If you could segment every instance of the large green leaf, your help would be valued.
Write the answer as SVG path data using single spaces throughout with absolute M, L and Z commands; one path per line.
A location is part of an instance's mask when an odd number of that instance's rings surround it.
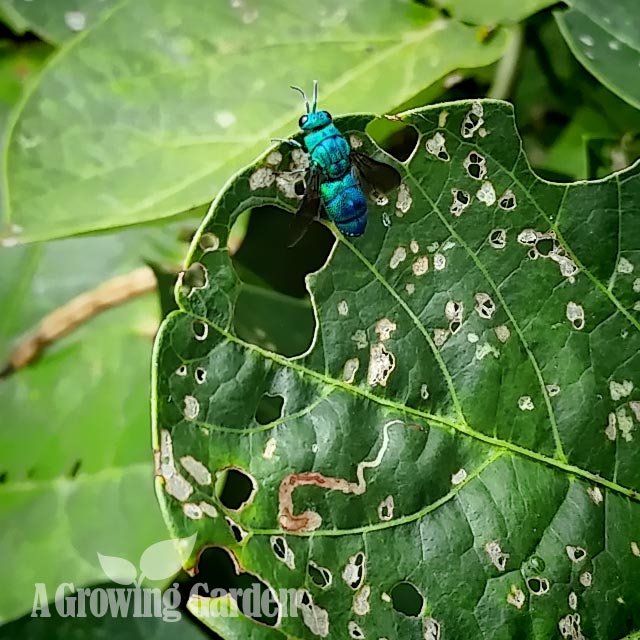
M 52 51 L 51 47 L 39 42 L 18 45 L 10 41 L 0 41 L 0 145 L 4 146 L 6 124 L 9 118 L 11 110 L 19 100 L 22 94 L 25 83 L 31 79 L 33 75 L 39 71 Z M 4 224 L 3 203 L 0 201 L 0 235 L 11 235 L 11 228 L 3 230 Z M 0 158 L 0 166 L 4 165 L 4 158 Z M 0 191 L 4 188 L 0 184 Z
M 636 82 L 640 60 L 640 30 L 638 26 L 638 5 L 636 0 L 618 0 L 614 3 L 603 0 L 566 0 L 570 7 L 567 11 L 557 12 L 556 17 L 561 30 L 572 51 L 581 63 L 606 86 L 635 107 L 640 109 L 640 83 Z
M 517 2 L 510 0 L 484 0 L 480 2 L 476 0 L 436 0 L 437 5 L 445 8 L 457 19 L 480 25 L 493 26 L 502 23 L 515 23 L 540 10 L 554 4 L 554 0 L 521 0 Z
M 0 579 L 7 586 L 0 597 L 0 620 L 12 619 L 32 609 L 35 583 L 44 583 L 51 596 L 60 582 L 73 582 L 77 587 L 105 580 L 96 553 L 124 558 L 136 564 L 145 548 L 163 538 L 162 523 L 152 489 L 152 465 L 148 458 L 149 407 L 145 397 L 153 335 L 159 320 L 159 310 L 152 293 L 104 312 L 51 346 L 36 363 L 0 379 L 0 451 L 0 554 L 3 558 Z M 0 250 L 0 370 L 22 334 L 29 334 L 43 317 L 115 276 L 122 276 L 141 264 L 141 257 L 170 260 L 179 248 L 165 229 L 137 229 L 115 234 Z M 87 299 L 65 315 L 71 319 L 92 306 Z
M 225 637 L 280 638 L 553 638 L 617 639 L 640 626 L 640 455 L 637 448 L 640 413 L 640 273 L 640 164 L 599 182 L 558 185 L 542 181 L 531 172 L 516 132 L 511 106 L 494 100 L 436 105 L 400 116 L 421 134 L 414 155 L 400 166 L 404 186 L 384 204 L 371 207 L 367 233 L 354 241 L 339 235 L 327 265 L 307 279 L 317 318 L 316 340 L 307 354 L 293 360 L 248 343 L 234 334 L 233 309 L 243 289 L 223 248 L 230 226 L 243 209 L 267 202 L 294 210 L 284 177 L 274 181 L 272 170 L 289 168 L 289 158 L 267 155 L 241 173 L 216 200 L 193 245 L 188 270 L 176 295 L 181 308 L 166 319 L 156 342 L 154 362 L 154 446 L 157 452 L 157 493 L 173 535 L 199 534 L 197 549 L 216 544 L 235 556 L 239 568 L 274 588 L 300 589 L 301 612 L 269 629 L 244 617 L 224 619 L 207 613 L 207 600 L 193 600 L 192 609 Z M 250 501 L 238 508 L 216 490 L 232 466 L 254 479 Z M 336 122 L 352 141 L 373 148 L 362 132 L 371 116 L 348 116 Z M 255 417 L 264 393 L 283 397 L 282 416 L 265 425 Z M 402 581 L 412 584 L 424 600 L 412 611 L 399 602 Z M 359 578 L 355 560 L 365 566 Z M 224 611 L 233 603 L 218 601 Z
M 313 78 L 319 78 L 324 105 L 333 110 L 390 110 L 453 69 L 489 64 L 497 59 L 508 45 L 509 35 L 501 30 L 485 42 L 478 41 L 475 28 L 441 17 L 439 13 L 409 0 L 360 0 L 346 4 L 341 0 L 322 0 L 309 12 L 295 0 L 257 5 L 203 0 L 137 0 L 124 2 L 98 25 L 65 47 L 50 65 L 15 114 L 8 150 L 6 200 L 11 222 L 22 227 L 22 240 L 44 239 L 169 216 L 211 199 L 232 173 L 255 157 L 271 137 L 290 133 L 303 105 L 287 86 L 293 83 L 309 86 Z
M 31 30 L 45 40 L 55 44 L 63 43 L 93 25 L 116 4 L 116 0 L 56 0 L 52 2 L 48 0 L 0 0 L 0 15 L 4 15 L 14 30 L 20 33 Z

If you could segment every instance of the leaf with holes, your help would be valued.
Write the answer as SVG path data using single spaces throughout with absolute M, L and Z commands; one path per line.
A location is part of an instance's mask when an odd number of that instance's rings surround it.
M 640 85 L 637 81 L 640 63 L 640 30 L 638 26 L 638 0 L 618 0 L 614 3 L 597 0 L 566 0 L 570 7 L 565 11 L 557 11 L 556 16 L 561 31 L 573 53 L 584 66 L 609 89 L 637 108 L 640 108 Z
M 456 68 L 483 66 L 496 61 L 509 45 L 509 33 L 503 29 L 482 43 L 477 39 L 477 28 L 441 16 L 439 12 L 409 0 L 317 0 L 314 11 L 302 10 L 299 0 L 229 2 L 158 0 L 121 0 L 96 23 L 90 15 L 86 20 L 93 25 L 59 52 L 16 110 L 8 133 L 5 198 L 8 222 L 15 227 L 9 239 L 27 242 L 168 217 L 211 200 L 232 173 L 254 159 L 268 138 L 285 134 L 298 119 L 299 102 L 286 85 L 308 85 L 316 77 L 324 88 L 327 107 L 336 111 L 394 108 Z M 40 16 L 60 20 L 64 11 L 55 3 L 38 2 Z
M 533 174 L 522 151 L 509 104 L 489 100 L 442 104 L 398 116 L 420 134 L 416 149 L 403 164 L 383 155 L 363 132 L 373 116 L 349 115 L 335 121 L 353 144 L 395 165 L 404 177 L 399 191 L 371 205 L 367 233 L 355 240 L 339 235 L 327 264 L 307 279 L 318 324 L 313 344 L 302 357 L 287 358 L 241 340 L 234 329 L 234 307 L 244 288 L 225 249 L 230 226 L 244 209 L 268 202 L 293 212 L 298 201 L 281 171 L 291 167 L 288 150 L 267 154 L 236 177 L 216 200 L 194 241 L 184 278 L 176 293 L 180 308 L 166 319 L 156 342 L 154 361 L 154 438 L 157 460 L 157 491 L 167 524 L 177 538 L 199 533 L 195 551 L 185 562 L 207 584 L 216 576 L 203 563 L 208 545 L 220 548 L 234 561 L 236 571 L 280 602 L 276 614 L 267 620 L 215 615 L 234 607 L 223 597 L 193 599 L 190 607 L 225 638 L 486 638 L 619 638 L 640 626 L 640 428 L 640 164 L 598 182 L 562 185 L 545 182 Z M 224 484 L 244 478 L 239 500 L 231 501 Z M 238 606 L 248 615 L 247 601 L 238 598 Z

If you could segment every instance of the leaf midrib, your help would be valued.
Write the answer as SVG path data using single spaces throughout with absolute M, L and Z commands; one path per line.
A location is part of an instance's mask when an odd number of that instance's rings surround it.
M 375 395 L 359 387 L 349 385 L 344 382 L 310 369 L 299 363 L 294 359 L 290 359 L 242 340 L 205 317 L 182 309 L 169 315 L 156 339 L 157 342 L 161 341 L 163 333 L 169 325 L 172 318 L 184 314 L 205 323 L 229 341 L 257 354 L 279 365 L 315 379 L 325 384 L 336 387 L 348 393 L 360 396 L 380 405 L 442 427 L 446 427 L 484 443 L 505 450 L 528 459 L 536 461 L 573 475 L 640 502 L 640 491 L 617 483 L 574 465 L 525 448 L 521 446 L 474 430 L 465 423 L 456 422 L 443 417 L 434 415 Z M 158 366 L 155 360 L 154 368 Z

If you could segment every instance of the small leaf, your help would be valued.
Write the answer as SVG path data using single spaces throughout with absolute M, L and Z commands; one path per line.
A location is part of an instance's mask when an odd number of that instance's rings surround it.
M 179 571 L 182 565 L 181 557 L 188 557 L 191 553 L 196 540 L 197 535 L 195 534 L 187 538 L 175 540 L 171 539 L 164 540 L 154 544 L 147 548 L 143 553 L 140 559 L 140 569 L 142 574 L 147 578 L 151 580 L 166 580 Z
M 100 564 L 106 576 L 112 581 L 125 586 L 135 583 L 137 576 L 137 571 L 135 566 L 129 561 L 123 558 L 112 556 L 108 556 L 97 553 Z

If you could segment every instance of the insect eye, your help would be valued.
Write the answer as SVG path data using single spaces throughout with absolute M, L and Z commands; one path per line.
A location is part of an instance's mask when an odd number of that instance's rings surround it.
M 308 116 L 306 115 L 302 115 L 304 116 L 301 116 L 298 123 L 300 128 L 302 128 L 306 123 L 308 119 Z
M 331 114 L 327 111 L 323 111 L 323 113 L 326 118 L 326 119 L 331 120 L 332 118 Z

